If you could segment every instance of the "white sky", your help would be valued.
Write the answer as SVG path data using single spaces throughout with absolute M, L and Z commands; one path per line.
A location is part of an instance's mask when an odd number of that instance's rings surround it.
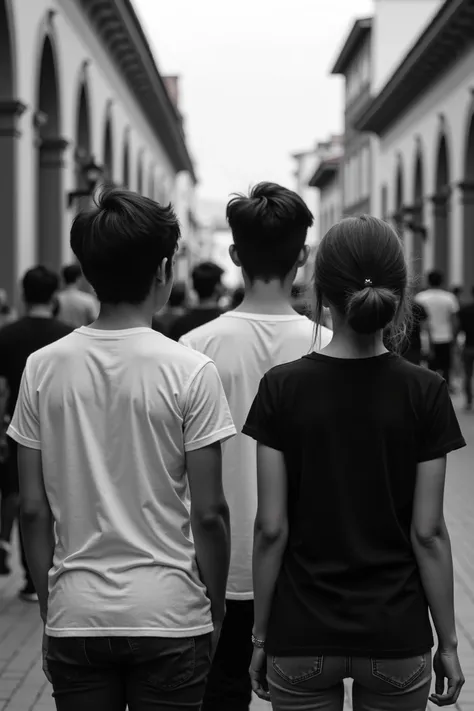
M 292 153 L 312 147 L 317 142 L 343 129 L 343 98 L 341 80 L 328 74 L 354 19 L 371 14 L 372 0 L 133 0 L 162 74 L 179 74 L 181 78 L 181 109 L 184 115 L 189 146 L 196 163 L 200 196 L 225 202 L 230 192 L 247 190 L 250 185 L 260 180 L 272 180 L 294 188 Z

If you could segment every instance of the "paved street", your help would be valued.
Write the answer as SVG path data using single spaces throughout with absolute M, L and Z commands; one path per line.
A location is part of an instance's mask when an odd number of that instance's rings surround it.
M 463 432 L 470 446 L 452 455 L 448 480 L 446 514 L 454 548 L 458 631 L 460 640 L 460 652 L 467 681 L 458 707 L 459 711 L 474 711 L 474 482 L 473 452 L 474 448 L 474 414 L 469 415 L 459 412 Z M 22 580 L 17 570 L 9 579 L 0 579 L 0 711 L 53 711 L 54 706 L 49 685 L 43 677 L 40 664 L 40 645 L 41 631 L 37 606 L 21 602 L 15 596 Z M 256 700 L 252 706 L 252 711 L 268 711 L 269 705 Z M 349 698 L 346 707 L 350 708 Z

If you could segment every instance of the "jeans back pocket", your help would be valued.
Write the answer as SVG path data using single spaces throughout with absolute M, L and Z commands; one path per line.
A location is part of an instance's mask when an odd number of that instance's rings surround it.
M 288 657 L 272 656 L 272 666 L 275 672 L 288 684 L 295 685 L 302 683 L 320 675 L 323 668 L 323 656 L 309 657 Z
M 405 659 L 386 659 L 382 660 L 376 659 L 371 660 L 373 676 L 399 689 L 405 689 L 414 684 L 425 671 L 427 664 L 427 655 L 417 655 L 417 656 Z

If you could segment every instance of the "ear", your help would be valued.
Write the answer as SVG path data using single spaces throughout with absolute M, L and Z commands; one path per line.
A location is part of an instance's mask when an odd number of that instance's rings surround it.
M 310 252 L 310 248 L 308 245 L 304 245 L 300 252 L 297 260 L 296 265 L 299 268 L 305 265 L 309 257 Z
M 234 244 L 231 244 L 229 248 L 229 254 L 232 261 L 236 266 L 240 268 L 241 267 L 241 263 L 238 256 L 237 250 Z
M 164 258 L 160 264 L 157 270 L 156 275 L 156 280 L 160 287 L 165 286 L 168 281 L 168 278 L 166 272 L 166 268 L 169 261 L 169 258 Z

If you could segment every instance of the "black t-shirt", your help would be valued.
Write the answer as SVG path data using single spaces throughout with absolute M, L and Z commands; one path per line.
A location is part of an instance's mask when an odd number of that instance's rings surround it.
M 184 315 L 177 319 L 171 326 L 169 332 L 169 337 L 176 341 L 177 341 L 184 335 L 194 329 L 218 317 L 223 313 L 222 309 L 216 306 L 210 307 L 199 307 L 191 309 Z
M 259 442 L 284 453 L 288 477 L 289 541 L 276 587 L 267 634 L 267 653 L 299 657 L 321 654 L 402 658 L 428 652 L 433 642 L 426 601 L 410 539 L 410 532 L 417 462 L 432 460 L 465 445 L 444 380 L 434 373 L 414 365 L 391 353 L 368 359 L 346 360 L 313 353 L 297 361 L 271 369 L 263 378 L 243 431 Z
M 474 348 L 474 302 L 465 305 L 461 308 L 458 314 L 460 330 L 465 333 L 465 346 L 469 348 Z
M 7 406 L 7 413 L 11 416 L 14 411 L 19 392 L 22 375 L 28 357 L 34 352 L 67 335 L 73 331 L 71 327 L 53 318 L 41 317 L 31 317 L 27 316 L 7 325 L 0 330 L 0 377 L 4 377 L 8 383 L 9 393 L 9 400 Z

